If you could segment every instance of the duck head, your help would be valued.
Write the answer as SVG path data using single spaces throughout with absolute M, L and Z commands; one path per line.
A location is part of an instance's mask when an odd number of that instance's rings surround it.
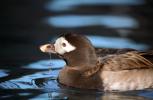
M 95 49 L 92 45 L 90 41 L 84 36 L 79 34 L 69 33 L 68 34 L 64 34 L 62 35 L 58 38 L 56 40 L 53 44 L 47 44 L 40 46 L 40 50 L 43 52 L 56 54 L 57 55 L 61 57 L 65 60 L 66 64 L 69 66 L 78 66 L 89 65 L 91 66 L 96 64 L 97 59 L 95 51 Z

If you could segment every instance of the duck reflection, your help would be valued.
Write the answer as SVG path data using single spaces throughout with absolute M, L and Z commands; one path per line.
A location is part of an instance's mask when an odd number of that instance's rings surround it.
M 84 94 L 86 93 L 82 94 L 78 94 L 74 93 L 76 94 L 72 93 L 74 94 L 70 93 L 48 93 L 48 96 L 47 94 L 47 93 L 43 95 L 40 96 L 43 97 L 43 98 L 49 96 L 48 97 L 50 100 L 55 99 L 62 100 L 60 99 L 65 100 L 147 100 L 147 98 L 139 96 L 126 95 L 119 93 L 111 93 L 95 94 Z M 39 98 L 41 97 L 39 96 L 35 98 Z

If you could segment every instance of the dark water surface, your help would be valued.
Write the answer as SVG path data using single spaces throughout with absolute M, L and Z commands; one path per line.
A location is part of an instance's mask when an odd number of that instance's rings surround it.
M 4 11 L 1 13 L 0 20 L 1 21 L 0 26 L 1 27 L 0 34 L 0 99 L 25 100 L 27 99 L 32 100 L 88 100 L 153 100 L 153 89 L 148 89 L 140 91 L 135 91 L 106 93 L 101 91 L 87 90 L 83 90 L 65 87 L 60 85 L 56 80 L 60 69 L 64 66 L 65 63 L 54 55 L 53 54 L 50 61 L 49 59 L 49 55 L 41 53 L 38 47 L 43 44 L 54 40 L 60 33 L 67 32 L 75 32 L 83 34 L 87 36 L 91 41 L 95 47 L 118 48 L 131 48 L 144 51 L 149 50 L 153 50 L 153 1 L 151 0 L 1 0 L 4 2 L 1 2 Z

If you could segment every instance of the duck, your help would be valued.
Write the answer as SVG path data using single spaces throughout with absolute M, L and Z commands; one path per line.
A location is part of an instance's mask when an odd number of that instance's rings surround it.
M 75 33 L 68 33 L 60 35 L 57 39 L 56 39 L 54 43 L 50 43 L 46 44 L 40 46 L 40 50 L 45 53 L 51 53 L 56 55 L 60 57 L 59 58 L 65 60 L 66 64 L 60 71 L 58 77 L 58 82 L 63 85 L 69 87 L 71 87 L 83 89 L 90 89 L 106 91 L 124 91 L 137 90 L 141 90 L 149 88 L 153 88 L 153 51 L 147 51 L 147 52 L 135 50 L 136 49 L 126 48 L 121 49 L 107 48 L 95 48 L 87 37 L 81 34 Z

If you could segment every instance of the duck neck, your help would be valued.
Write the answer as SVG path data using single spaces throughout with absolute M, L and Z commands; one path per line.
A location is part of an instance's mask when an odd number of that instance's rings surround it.
M 67 66 L 73 67 L 77 66 L 75 67 L 88 66 L 95 66 L 95 65 L 97 62 L 97 57 L 95 51 L 89 51 L 79 52 L 75 51 L 77 52 L 70 52 L 72 53 L 68 55 L 70 56 L 65 57 L 65 60 L 67 64 Z

